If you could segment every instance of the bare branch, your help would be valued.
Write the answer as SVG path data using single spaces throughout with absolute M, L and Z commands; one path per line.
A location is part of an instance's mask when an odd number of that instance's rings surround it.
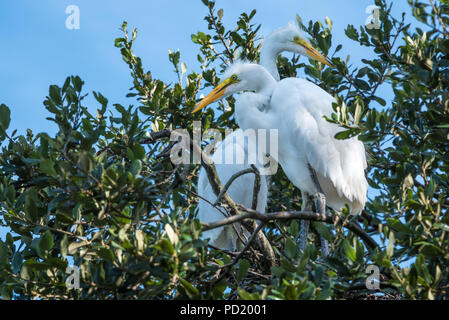
M 379 245 L 363 230 L 357 225 L 351 222 L 338 219 L 333 215 L 322 214 L 310 211 L 301 211 L 279 212 L 265 213 L 263 214 L 251 209 L 239 206 L 239 209 L 247 213 L 238 216 L 234 216 L 212 223 L 203 223 L 203 230 L 208 230 L 224 226 L 233 223 L 239 222 L 246 219 L 256 219 L 265 222 L 276 220 L 287 220 L 296 219 L 318 221 L 330 224 L 342 225 L 344 227 L 358 235 L 364 242 L 369 249 L 374 249 Z
M 187 137 L 183 141 L 190 141 L 190 145 L 193 153 L 201 155 L 201 162 L 206 172 L 210 184 L 215 195 L 217 196 L 223 191 L 223 187 L 219 178 L 213 161 L 207 154 L 203 152 L 200 146 Z M 268 261 L 270 266 L 275 265 L 275 257 L 274 252 L 268 240 L 263 232 L 260 232 L 256 234 L 257 243 L 263 254 L 264 259 Z M 150 133 L 151 137 L 149 139 L 145 139 L 140 143 L 151 143 L 157 139 L 171 137 L 172 132 L 173 133 L 178 136 L 183 136 L 183 134 L 178 132 L 165 129 L 158 132 Z M 228 194 L 225 191 L 222 196 L 224 201 L 229 207 L 230 214 L 233 216 L 239 216 L 240 214 L 239 208 Z M 253 233 L 257 227 L 256 221 L 242 221 L 241 224 L 251 233 Z
M 231 176 L 231 178 L 227 181 L 225 185 L 220 192 L 214 204 L 216 205 L 220 202 L 224 195 L 228 190 L 234 181 L 239 177 L 246 174 L 254 172 L 252 168 L 248 168 L 240 171 Z
M 257 210 L 258 199 L 261 186 L 261 178 L 260 173 L 256 166 L 253 164 L 251 164 L 251 167 L 255 175 L 255 179 L 254 183 L 253 192 L 252 207 L 250 207 L 254 210 Z
M 244 247 L 238 255 L 234 258 L 232 262 L 221 267 L 219 268 L 222 269 L 226 269 L 220 276 L 219 278 L 214 281 L 214 283 L 218 282 L 224 277 L 228 274 L 231 269 L 231 267 L 237 263 L 243 256 L 244 254 L 249 248 L 251 244 L 256 237 L 260 230 L 265 226 L 265 222 L 263 222 L 258 225 L 256 229 L 248 240 Z

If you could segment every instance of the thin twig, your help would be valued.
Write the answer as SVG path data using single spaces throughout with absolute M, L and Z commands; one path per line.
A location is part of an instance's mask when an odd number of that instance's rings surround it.
M 230 179 L 227 181 L 225 185 L 220 192 L 214 204 L 215 205 L 216 205 L 220 202 L 224 195 L 228 190 L 234 181 L 241 176 L 246 175 L 244 174 L 252 173 L 254 172 L 252 168 L 248 168 L 240 171 L 232 175 Z
M 263 222 L 259 224 L 259 225 L 248 240 L 245 246 L 237 256 L 230 263 L 220 267 L 220 269 L 224 269 L 226 270 L 222 273 L 220 275 L 213 283 L 214 284 L 218 282 L 226 276 L 234 265 L 242 258 L 244 254 L 248 249 L 253 241 L 257 236 L 257 235 L 261 229 L 265 226 L 265 222 Z

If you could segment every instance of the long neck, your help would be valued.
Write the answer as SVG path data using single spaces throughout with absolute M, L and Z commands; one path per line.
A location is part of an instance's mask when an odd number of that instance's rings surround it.
M 278 55 L 281 53 L 280 50 L 275 48 L 272 44 L 269 38 L 268 38 L 261 48 L 260 57 L 260 65 L 261 65 L 267 69 L 277 82 L 278 81 L 280 80 L 280 76 L 278 71 L 277 64 L 276 65 Z
M 263 96 L 271 97 L 272 94 L 277 84 L 277 81 L 268 70 L 260 69 L 256 76 L 258 80 L 253 82 L 258 84 L 257 85 L 254 90 L 256 94 L 265 95 Z
M 276 80 L 265 70 L 259 70 L 256 76 L 258 80 L 253 82 L 258 84 L 253 88 L 255 92 L 246 92 L 241 94 L 236 101 L 235 110 L 236 120 L 240 127 L 245 130 L 249 128 L 256 129 L 267 129 L 272 127 L 272 124 L 268 116 L 267 111 L 270 107 L 271 96 L 277 84 Z

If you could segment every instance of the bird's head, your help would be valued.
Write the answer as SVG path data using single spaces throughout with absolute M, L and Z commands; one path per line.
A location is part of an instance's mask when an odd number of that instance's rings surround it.
M 315 49 L 306 38 L 299 28 L 294 22 L 290 22 L 287 26 L 282 27 L 274 31 L 269 35 L 265 41 L 265 45 L 271 46 L 272 49 L 278 52 L 287 51 L 297 53 L 301 55 L 307 56 L 313 59 L 323 63 L 331 67 L 333 67 L 332 63 L 324 56 Z
M 239 92 L 246 91 L 255 91 L 264 90 L 263 86 L 267 84 L 261 80 L 266 79 L 274 82 L 273 77 L 260 65 L 243 61 L 237 61 L 226 69 L 222 77 L 223 81 L 219 84 L 204 98 L 199 103 L 192 112 L 192 114 L 202 109 L 208 105 L 218 100 Z

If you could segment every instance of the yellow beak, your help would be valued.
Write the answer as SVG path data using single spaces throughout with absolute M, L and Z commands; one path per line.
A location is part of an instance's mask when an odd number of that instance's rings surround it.
M 327 58 L 320 53 L 308 43 L 304 41 L 295 41 L 294 43 L 301 46 L 302 47 L 306 50 L 307 55 L 311 58 L 327 65 L 332 68 L 334 68 L 334 67 L 328 58 Z
M 225 93 L 227 87 L 232 84 L 236 82 L 230 77 L 222 82 L 216 87 L 204 98 L 200 101 L 192 112 L 193 113 L 194 113 L 204 108 L 210 104 L 222 98 Z

